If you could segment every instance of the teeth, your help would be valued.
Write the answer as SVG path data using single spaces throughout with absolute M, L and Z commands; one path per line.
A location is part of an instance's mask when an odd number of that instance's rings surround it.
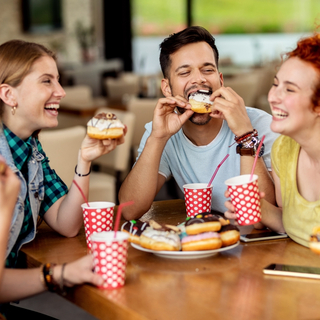
M 48 104 L 50 105 L 46 105 L 45 109 L 59 109 L 59 105 L 57 104 Z
M 281 110 L 277 109 L 278 110 L 273 109 L 272 111 L 272 115 L 277 118 L 281 118 L 282 119 L 288 117 L 288 113 L 285 112 Z

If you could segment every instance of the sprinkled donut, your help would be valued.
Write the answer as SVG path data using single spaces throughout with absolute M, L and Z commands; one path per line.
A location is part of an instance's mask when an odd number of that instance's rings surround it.
M 121 230 L 121 231 L 126 232 L 130 234 L 128 241 L 131 242 L 138 244 L 140 244 L 140 237 L 142 233 L 149 225 L 149 223 L 147 222 L 143 222 L 139 220 L 129 220 L 131 221 L 127 221 L 122 225 Z
M 193 235 L 205 232 L 214 231 L 219 231 L 221 228 L 221 224 L 218 217 L 217 216 L 210 213 L 201 213 L 192 218 L 188 217 L 186 220 L 185 226 L 185 230 L 188 235 Z

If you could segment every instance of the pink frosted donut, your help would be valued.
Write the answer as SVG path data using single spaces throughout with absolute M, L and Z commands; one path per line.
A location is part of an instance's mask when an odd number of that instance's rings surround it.
M 222 245 L 221 237 L 220 237 L 219 233 L 215 232 L 206 232 L 199 234 L 195 235 L 191 235 L 183 237 L 181 241 L 182 249 L 182 251 L 193 251 L 208 250 L 219 249 Z

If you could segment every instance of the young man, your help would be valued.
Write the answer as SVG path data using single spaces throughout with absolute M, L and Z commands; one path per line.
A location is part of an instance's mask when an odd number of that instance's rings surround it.
M 122 212 L 126 219 L 137 219 L 149 210 L 155 196 L 163 185 L 168 177 L 172 175 L 180 188 L 187 183 L 208 182 L 217 166 L 226 155 L 231 154 L 219 171 L 213 183 L 212 208 L 222 212 L 226 210 L 224 204 L 226 200 L 224 193 L 226 189 L 224 182 L 228 178 L 242 174 L 250 174 L 254 161 L 255 149 L 259 143 L 259 138 L 250 139 L 236 150 L 238 145 L 235 141 L 235 137 L 239 138 L 246 135 L 252 137 L 255 128 L 261 137 L 265 134 L 265 149 L 264 154 L 257 162 L 255 172 L 259 177 L 259 190 L 265 192 L 265 198 L 273 204 L 275 200 L 273 182 L 268 172 L 271 168 L 270 159 L 270 150 L 273 142 L 277 136 L 270 131 L 271 116 L 263 111 L 251 108 L 246 108 L 243 99 L 231 89 L 223 86 L 223 76 L 218 69 L 218 51 L 215 45 L 215 40 L 209 32 L 201 27 L 190 27 L 165 39 L 161 45 L 160 62 L 164 78 L 161 83 L 161 88 L 165 97 L 158 100 L 154 113 L 153 122 L 146 125 L 146 131 L 141 141 L 139 149 L 139 157 L 133 168 L 123 183 L 119 193 L 120 202 L 134 200 L 135 204 Z M 213 102 L 212 113 L 202 114 L 193 112 L 188 101 L 188 95 L 200 89 L 209 90 L 213 92 L 210 98 Z

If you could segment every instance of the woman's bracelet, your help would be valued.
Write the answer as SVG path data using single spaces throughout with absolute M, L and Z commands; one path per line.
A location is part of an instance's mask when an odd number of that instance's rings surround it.
M 77 172 L 77 164 L 75 167 L 75 174 L 76 174 L 80 177 L 84 177 L 89 175 L 91 172 L 91 167 L 90 165 L 90 169 L 88 173 L 86 174 L 81 174 Z
M 61 294 L 65 294 L 64 285 L 64 271 L 66 264 L 65 262 L 61 267 L 61 274 L 59 283 L 55 283 L 53 276 L 53 270 L 56 265 L 57 264 L 47 263 L 42 266 L 41 271 L 40 278 L 43 285 L 47 287 L 47 289 L 51 292 L 60 292 Z
M 50 292 L 55 292 L 59 289 L 59 285 L 56 283 L 55 282 L 53 278 L 53 270 L 56 265 L 57 264 L 47 263 L 43 265 L 42 269 L 42 273 L 45 285 Z

